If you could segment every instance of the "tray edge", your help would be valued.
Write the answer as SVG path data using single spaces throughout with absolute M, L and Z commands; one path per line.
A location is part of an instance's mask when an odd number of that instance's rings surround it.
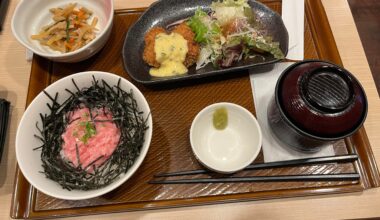
M 321 0 L 306 0 L 304 9 L 310 12 L 305 14 L 313 27 L 311 29 L 312 35 L 318 45 L 316 48 L 318 55 L 339 65 L 343 65 L 329 24 Z M 17 166 L 15 175 L 14 189 L 10 214 L 11 218 L 45 218 L 49 216 L 41 214 L 44 213 L 48 214 L 52 211 L 42 211 L 34 212 L 33 209 L 34 201 L 32 201 L 36 190 L 26 181 L 21 172 Z M 354 192 L 363 191 L 359 185 L 362 185 L 365 190 L 366 189 L 380 186 L 380 177 L 376 162 L 371 150 L 368 138 L 363 127 L 354 136 L 354 138 L 360 138 L 360 141 L 365 144 L 365 149 L 361 149 L 358 153 L 361 159 L 365 159 L 369 165 L 367 165 L 361 162 L 358 166 L 363 172 L 359 172 L 362 174 L 366 174 L 364 183 L 351 185 L 354 190 L 345 189 L 338 186 L 341 191 L 334 191 L 337 193 Z M 40 71 L 32 71 L 36 68 L 42 68 L 48 66 L 47 69 L 51 68 L 51 62 L 35 55 L 36 60 L 32 65 L 32 70 L 28 89 L 32 83 L 40 82 L 40 80 L 33 81 L 32 78 L 33 74 Z M 204 202 L 196 205 L 202 205 L 217 204 L 229 202 L 254 201 L 264 199 L 262 198 L 258 197 L 251 199 L 232 199 L 234 201 Z M 115 13 L 135 13 L 144 11 L 146 8 L 136 8 L 134 9 L 123 9 L 115 10 Z M 38 92 L 34 89 L 33 91 L 28 90 L 27 101 L 27 106 Z M 315 31 L 317 27 L 322 27 L 331 31 L 327 33 L 327 36 Z M 28 195 L 27 199 L 20 201 L 17 200 L 22 194 L 20 190 L 26 190 Z M 194 205 L 176 205 L 178 206 L 155 207 L 146 209 L 168 208 L 192 206 Z M 325 191 L 325 193 L 312 193 L 300 195 L 298 196 L 333 194 L 330 192 Z M 292 194 L 288 196 L 276 196 L 264 198 L 265 199 L 284 198 L 292 197 L 295 195 Z M 132 211 L 141 210 L 141 208 L 113 211 L 114 212 Z M 44 85 L 46 85 L 50 79 L 50 74 L 44 74 L 46 80 Z M 326 42 L 328 46 L 319 46 L 319 41 Z M 26 189 L 19 188 L 23 185 L 27 185 Z M 74 212 L 72 215 L 59 215 L 60 216 L 73 216 Z M 41 66 L 36 66 L 36 62 L 41 64 Z M 104 212 L 92 213 L 95 214 L 100 214 Z M 265 2 L 275 2 L 270 0 L 269 0 Z M 52 217 L 57 217 L 58 215 L 53 215 Z M 365 171 L 370 172 L 368 175 Z M 330 50 L 324 49 L 326 48 L 330 48 Z M 21 180 L 21 184 L 17 182 Z M 83 214 L 87 215 L 90 213 L 85 213 Z

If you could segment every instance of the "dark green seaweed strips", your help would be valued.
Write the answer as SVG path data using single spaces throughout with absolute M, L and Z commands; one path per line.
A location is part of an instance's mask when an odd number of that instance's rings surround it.
M 43 171 L 46 177 L 57 182 L 64 188 L 70 190 L 74 189 L 83 190 L 89 190 L 101 188 L 111 183 L 115 180 L 122 174 L 126 173 L 133 164 L 140 153 L 144 140 L 144 135 L 147 128 L 147 118 L 143 118 L 143 112 L 139 111 L 137 104 L 132 91 L 126 92 L 120 88 L 120 78 L 116 86 L 109 85 L 103 80 L 99 81 L 93 77 L 93 82 L 91 87 L 80 90 L 73 79 L 72 83 L 76 86 L 76 91 L 65 90 L 72 95 L 63 103 L 57 104 L 58 92 L 54 97 L 44 91 L 52 102 L 47 104 L 51 112 L 49 115 L 40 115 L 42 124 L 35 124 L 40 134 L 35 136 L 43 142 L 42 146 L 35 149 L 41 149 L 41 156 Z M 86 167 L 74 167 L 72 163 L 62 158 L 61 152 L 63 141 L 61 136 L 70 122 L 68 112 L 85 107 L 92 109 L 97 109 L 106 108 L 112 113 L 114 121 L 121 132 L 121 136 L 117 148 L 108 160 L 98 167 L 94 165 L 101 157 L 92 162 Z M 96 121 L 96 115 L 91 115 L 91 120 Z

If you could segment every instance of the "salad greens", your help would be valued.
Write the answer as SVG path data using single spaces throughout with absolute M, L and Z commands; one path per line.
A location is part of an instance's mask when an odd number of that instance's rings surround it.
M 272 54 L 276 59 L 283 59 L 284 55 L 281 50 L 278 42 L 274 42 L 271 37 L 263 35 L 255 23 L 255 16 L 252 11 L 246 0 L 223 0 L 211 3 L 211 11 L 207 13 L 198 8 L 194 15 L 186 22 L 195 34 L 195 41 L 201 45 L 201 48 L 196 68 L 199 69 L 211 62 L 215 65 L 223 68 L 230 67 L 233 63 L 252 56 L 255 54 L 267 52 Z

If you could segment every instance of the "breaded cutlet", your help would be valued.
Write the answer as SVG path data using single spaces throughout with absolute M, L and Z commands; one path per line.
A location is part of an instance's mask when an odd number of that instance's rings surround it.
M 184 63 L 185 67 L 190 67 L 191 65 L 195 64 L 198 58 L 200 50 L 200 46 L 194 40 L 195 35 L 192 31 L 190 27 L 184 22 L 175 27 L 172 31 L 184 37 L 187 42 L 188 50 Z M 148 31 L 144 38 L 145 45 L 143 54 L 143 58 L 146 63 L 151 66 L 156 67 L 160 67 L 160 63 L 156 62 L 156 56 L 154 48 L 155 46 L 155 39 L 158 34 L 162 33 L 166 33 L 165 29 L 158 27 L 154 27 Z
M 160 27 L 154 27 L 148 31 L 144 38 L 145 45 L 143 54 L 143 58 L 145 62 L 151 66 L 155 67 L 159 67 L 160 65 L 161 64 L 156 61 L 156 56 L 154 48 L 155 46 L 155 38 L 158 34 L 162 33 L 166 33 L 165 29 L 164 29 Z
M 188 53 L 186 54 L 186 58 L 184 62 L 184 66 L 188 67 L 196 63 L 197 60 L 200 52 L 200 47 L 198 43 L 194 41 L 195 35 L 195 34 L 191 29 L 185 22 L 182 23 L 174 27 L 175 28 L 171 31 L 177 33 L 183 36 L 185 40 L 187 40 L 188 49 Z

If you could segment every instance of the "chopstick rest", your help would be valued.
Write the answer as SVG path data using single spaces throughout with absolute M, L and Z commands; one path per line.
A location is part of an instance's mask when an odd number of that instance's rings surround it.
M 3 153 L 6 136 L 8 123 L 9 114 L 9 110 L 10 104 L 9 102 L 3 99 L 0 99 L 0 162 L 1 164 L 2 153 Z

